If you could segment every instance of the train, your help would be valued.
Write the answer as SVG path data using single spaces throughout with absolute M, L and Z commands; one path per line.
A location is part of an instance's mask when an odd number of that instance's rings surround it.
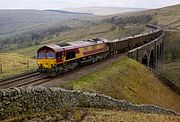
M 37 50 L 37 58 L 36 58 L 38 65 L 38 70 L 39 72 L 47 75 L 48 76 L 57 76 L 58 74 L 65 73 L 72 70 L 76 69 L 81 66 L 88 64 L 90 64 L 106 59 L 112 57 L 117 54 L 125 52 L 142 45 L 147 43 L 159 37 L 163 32 L 163 30 L 159 28 L 156 28 L 156 29 L 150 32 L 120 39 L 117 39 L 109 41 L 109 40 L 102 38 L 97 38 L 93 39 L 83 40 L 72 42 L 68 42 L 57 44 L 53 44 L 45 45 L 41 47 Z

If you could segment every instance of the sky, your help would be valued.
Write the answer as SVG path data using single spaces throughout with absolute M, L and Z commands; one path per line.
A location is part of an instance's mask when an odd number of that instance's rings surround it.
M 57 9 L 70 8 L 89 7 L 124 7 L 143 8 L 158 8 L 162 7 L 176 4 L 180 4 L 180 0 L 0 0 L 0 9 L 42 9 L 40 10 L 47 9 Z

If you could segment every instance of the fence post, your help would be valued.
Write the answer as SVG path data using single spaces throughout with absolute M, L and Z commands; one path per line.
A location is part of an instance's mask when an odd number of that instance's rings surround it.
M 3 73 L 2 69 L 3 71 L 3 64 L 0 64 L 0 71 L 1 75 Z
M 27 64 L 27 69 L 29 69 L 29 63 L 30 63 L 28 59 Z
M 15 69 L 16 65 L 16 61 L 12 62 L 14 63 L 13 66 L 14 64 L 13 68 Z

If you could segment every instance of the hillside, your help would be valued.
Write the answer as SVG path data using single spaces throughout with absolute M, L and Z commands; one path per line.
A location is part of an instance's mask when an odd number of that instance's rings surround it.
M 175 110 L 179 112 L 180 110 L 179 104 L 180 100 L 180 96 L 177 95 L 163 84 L 163 83 L 156 78 L 153 73 L 146 68 L 146 67 L 135 61 L 131 59 L 125 57 L 121 59 L 100 70 L 98 70 L 94 72 L 82 77 L 78 80 L 72 81 L 67 82 L 69 83 L 63 83 L 59 86 L 67 88 L 91 92 L 96 92 L 108 95 L 116 99 L 124 99 L 133 103 L 140 104 L 153 104 L 158 105 L 162 107 L 171 109 Z
M 105 19 L 103 20 L 114 18 L 112 19 L 119 21 L 117 20 L 122 20 L 119 18 L 125 17 L 129 17 L 133 16 L 133 17 L 145 15 L 149 15 L 153 18 L 151 22 L 152 24 L 165 25 L 169 25 L 175 27 L 177 26 L 178 29 L 180 21 L 180 13 L 179 15 L 180 8 L 180 4 L 177 4 L 179 5 L 170 6 L 162 8 L 156 9 L 152 9 L 141 11 L 125 13 L 112 15 L 101 18 L 101 19 Z
M 179 19 L 180 21 L 180 13 L 179 15 L 180 8 L 180 4 L 176 5 L 163 8 L 158 9 L 151 12 L 157 12 L 155 13 L 156 17 L 155 19 L 157 20 L 159 24 L 166 25 L 173 24 L 171 23 L 178 22 L 176 23 L 178 27 L 180 23 Z
M 139 11 L 145 10 L 146 9 L 138 8 L 130 8 L 116 7 L 84 7 L 80 8 L 68 8 L 63 10 L 75 12 L 79 12 L 83 13 L 81 12 L 85 13 L 83 12 L 88 13 L 93 13 L 95 15 L 108 15 L 122 13 L 128 12 Z
M 18 31 L 30 28 L 34 26 L 45 24 L 57 23 L 60 22 L 68 20 L 77 19 L 84 19 L 90 17 L 94 16 L 93 15 L 87 14 L 79 14 L 62 11 L 57 12 L 53 11 L 49 11 L 33 10 L 0 10 L 0 33 L 1 35 L 9 33 L 13 33 L 14 31 Z

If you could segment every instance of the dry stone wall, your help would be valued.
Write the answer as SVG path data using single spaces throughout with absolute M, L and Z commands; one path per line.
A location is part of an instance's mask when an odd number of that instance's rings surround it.
M 72 91 L 59 88 L 55 88 L 35 87 L 29 87 L 25 88 L 21 88 L 5 89 L 0 90 L 0 118 L 1 120 L 7 118 L 8 116 L 12 116 L 34 112 L 42 112 L 50 110 L 55 109 L 74 107 L 79 107 L 104 108 L 111 109 L 115 108 L 119 110 L 128 111 L 134 111 L 148 113 L 154 113 L 163 114 L 176 115 L 177 113 L 173 111 L 161 108 L 157 106 L 149 105 L 135 105 L 128 102 L 124 100 L 117 100 L 107 96 L 95 93 L 90 93 L 72 90 Z

